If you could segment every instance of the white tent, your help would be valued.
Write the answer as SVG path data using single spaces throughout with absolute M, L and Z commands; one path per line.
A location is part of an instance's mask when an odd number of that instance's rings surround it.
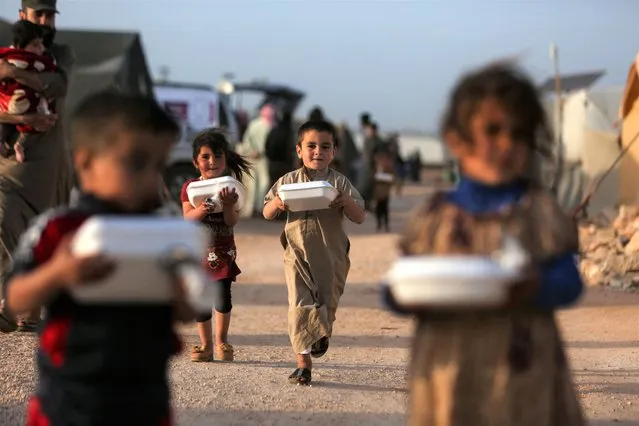
M 569 212 L 578 205 L 591 183 L 599 178 L 615 160 L 620 151 L 618 140 L 619 131 L 616 125 L 619 108 L 624 88 L 620 87 L 597 89 L 581 89 L 566 94 L 563 99 L 562 118 L 563 167 L 558 188 L 558 199 L 564 209 Z M 600 189 L 590 203 L 588 214 L 593 215 L 607 207 L 614 207 L 619 201 L 619 175 L 616 171 L 609 175 L 603 185 L 607 190 Z M 554 100 L 546 102 L 546 106 L 550 123 L 553 123 L 554 113 Z

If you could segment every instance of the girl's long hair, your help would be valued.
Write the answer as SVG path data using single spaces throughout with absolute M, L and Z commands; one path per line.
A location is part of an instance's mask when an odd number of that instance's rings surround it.
M 231 176 L 241 182 L 244 174 L 252 177 L 252 168 L 249 161 L 243 156 L 232 150 L 229 142 L 225 134 L 222 130 L 215 128 L 211 128 L 202 131 L 196 135 L 192 143 L 193 153 L 193 160 L 196 161 L 202 147 L 206 146 L 215 154 L 221 153 L 225 154 L 227 169 Z

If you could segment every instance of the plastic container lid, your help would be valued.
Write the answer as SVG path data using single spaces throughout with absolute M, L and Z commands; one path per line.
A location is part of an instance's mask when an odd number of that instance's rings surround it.
M 329 188 L 336 191 L 336 190 L 329 182 L 325 181 L 311 181 L 313 182 L 308 182 L 285 184 L 281 185 L 279 191 L 281 192 L 294 191 L 314 189 L 327 189 Z
M 221 204 L 218 199 L 220 191 L 225 187 L 235 190 L 238 195 L 238 199 L 236 203 L 236 209 L 241 210 L 244 205 L 246 197 L 246 189 L 242 183 L 235 179 L 229 176 L 225 176 L 217 178 L 194 181 L 188 185 L 186 191 L 190 202 L 195 208 L 207 199 L 211 199 L 214 203 L 218 205 L 214 212 L 222 211 Z

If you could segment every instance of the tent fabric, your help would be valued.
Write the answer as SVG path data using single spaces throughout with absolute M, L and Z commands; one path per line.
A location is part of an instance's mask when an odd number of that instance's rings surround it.
M 598 189 L 593 195 L 587 208 L 587 212 L 591 217 L 610 207 L 614 207 L 619 203 L 620 195 L 620 167 L 618 164 L 604 177 L 618 157 L 621 150 L 618 143 L 618 134 L 614 133 L 602 132 L 586 129 L 584 133 L 583 150 L 583 172 L 588 182 L 596 182 L 603 178 Z
M 557 198 L 559 203 L 565 211 L 570 211 L 577 206 L 591 183 L 597 179 L 614 161 L 620 150 L 617 141 L 619 131 L 616 127 L 623 91 L 623 87 L 611 87 L 606 89 L 577 90 L 564 96 L 562 106 L 562 124 L 563 164 L 558 179 Z M 594 197 L 587 214 L 594 214 L 607 207 L 614 207 L 620 200 L 620 181 L 619 172 L 616 168 L 602 184 L 607 188 L 605 197 Z M 554 125 L 554 99 L 544 101 L 549 124 Z M 619 183 L 616 191 L 611 190 L 615 183 Z
M 586 129 L 598 132 L 611 133 L 617 132 L 615 125 L 618 118 L 619 107 L 623 93 L 623 87 L 611 87 L 611 88 L 588 90 L 580 90 L 569 94 L 563 98 L 562 119 L 562 140 L 564 147 L 564 160 L 569 163 L 581 161 L 583 150 L 584 133 Z M 554 123 L 554 100 L 547 100 L 544 104 L 551 127 Z

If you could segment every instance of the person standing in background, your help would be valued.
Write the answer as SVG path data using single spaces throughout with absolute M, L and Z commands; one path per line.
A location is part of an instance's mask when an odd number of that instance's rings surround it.
M 375 167 L 374 160 L 374 156 L 377 151 L 383 144 L 383 142 L 378 134 L 378 128 L 376 123 L 370 122 L 365 126 L 365 137 L 363 147 L 363 164 L 360 172 L 359 181 L 359 189 L 362 196 L 364 198 L 366 210 L 371 211 L 371 204 L 373 192 Z
M 266 156 L 268 161 L 269 179 L 269 185 L 271 186 L 283 175 L 291 171 L 292 160 L 295 143 L 295 136 L 293 126 L 293 120 L 291 112 L 288 111 L 283 113 L 281 118 L 273 128 L 268 135 L 265 148 Z
M 362 112 L 360 115 L 360 131 L 363 138 L 365 137 L 365 130 L 367 126 L 371 123 L 371 116 L 369 112 Z
M 345 122 L 341 122 L 336 128 L 336 132 L 338 143 L 336 158 L 336 163 L 338 166 L 338 171 L 343 174 L 352 182 L 356 182 L 358 168 L 358 164 L 360 155 L 350 130 Z
M 16 248 L 19 237 L 27 228 L 31 220 L 52 207 L 63 205 L 69 202 L 73 180 L 69 146 L 63 129 L 64 103 L 75 59 L 72 49 L 68 46 L 54 43 L 56 31 L 57 0 L 22 0 L 19 18 L 40 25 L 44 32 L 43 43 L 48 55 L 54 59 L 58 69 L 54 72 L 31 72 L 19 69 L 4 61 L 0 61 L 0 80 L 13 79 L 43 94 L 46 98 L 55 100 L 57 115 L 34 114 L 26 115 L 12 115 L 0 112 L 0 124 L 27 124 L 42 132 L 28 135 L 29 157 L 24 163 L 18 163 L 15 158 L 0 158 L 0 283 L 4 286 L 4 276 L 12 262 L 12 254 Z M 12 332 L 19 326 L 21 331 L 35 331 L 40 313 L 39 307 L 17 323 L 12 313 L 4 312 L 0 313 L 0 332 Z
M 244 135 L 243 141 L 238 148 L 238 153 L 247 156 L 253 163 L 254 179 L 246 179 L 247 200 L 241 212 L 241 217 L 251 217 L 262 210 L 263 206 L 263 200 L 269 188 L 270 180 L 268 169 L 268 160 L 266 156 L 266 144 L 268 136 L 275 123 L 275 109 L 271 104 L 266 104 L 261 107 L 259 116 L 251 121 Z
M 395 176 L 396 177 L 395 181 L 396 195 L 401 196 L 404 181 L 406 174 L 405 162 L 401 155 L 399 145 L 399 140 L 400 136 L 399 133 L 394 133 L 389 136 L 388 141 L 388 148 L 392 158 Z

